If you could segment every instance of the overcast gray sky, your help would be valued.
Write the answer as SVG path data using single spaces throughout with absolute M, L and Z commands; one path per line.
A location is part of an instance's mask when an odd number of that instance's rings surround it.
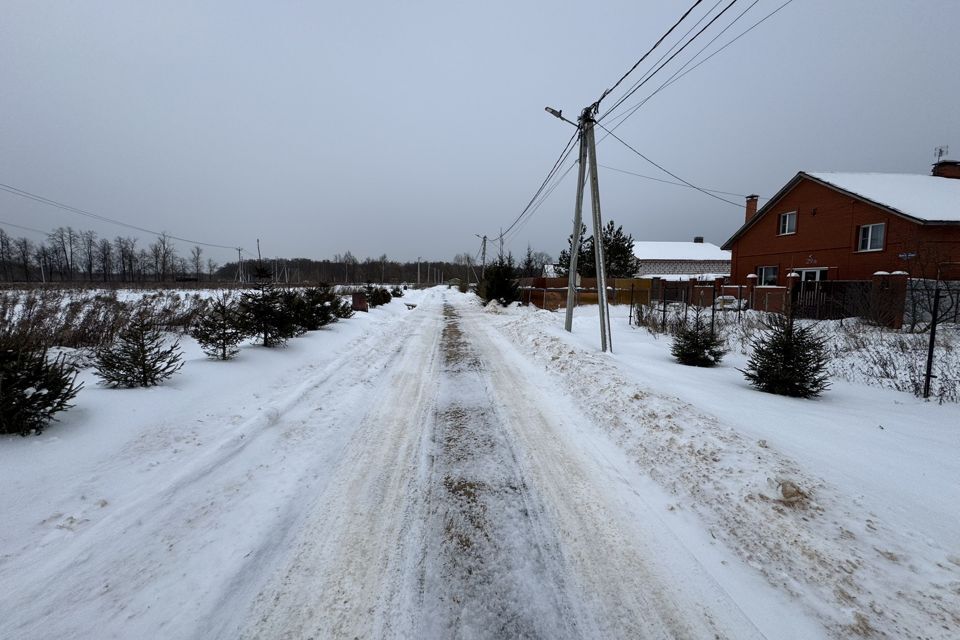
M 475 234 L 495 235 L 519 215 L 573 131 L 543 111 L 548 104 L 573 117 L 616 81 L 693 1 L 659 0 L 580 3 L 555 1 L 283 2 L 2 1 L 0 27 L 0 182 L 113 218 L 199 240 L 254 250 L 258 236 L 267 256 L 324 258 L 349 250 L 356 255 L 445 259 L 479 247 Z M 955 66 L 960 5 L 956 0 L 796 0 L 737 42 L 657 95 L 618 128 L 616 134 L 659 164 L 696 185 L 742 194 L 771 195 L 799 170 L 927 173 L 937 145 L 949 144 L 960 157 L 960 77 Z M 603 213 L 641 240 L 685 240 L 699 234 L 720 245 L 742 222 L 743 210 L 697 192 L 600 168 Z M 575 183 L 572 172 L 507 244 L 519 254 L 529 243 L 556 256 L 570 234 Z M 147 236 L 0 192 L 0 220 L 43 230 L 69 225 L 112 237 L 118 234 Z M 671 179 L 610 138 L 598 147 L 600 165 Z M 638 102 L 754 0 L 739 0 L 719 22 L 625 104 Z M 783 0 L 760 0 L 704 56 L 782 4 Z M 693 15 L 698 19 L 716 0 L 706 0 Z M 624 91 L 618 90 L 602 103 L 609 108 Z M 230 252 L 207 251 L 222 263 Z M 6 226 L 13 235 L 41 236 Z

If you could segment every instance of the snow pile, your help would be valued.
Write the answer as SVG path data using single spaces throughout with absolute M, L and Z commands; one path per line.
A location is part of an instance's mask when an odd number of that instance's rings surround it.
M 851 410 L 886 423 L 894 418 L 883 406 L 857 405 L 853 407 L 770 396 L 746 389 L 739 373 L 729 367 L 699 372 L 668 362 L 669 340 L 656 341 L 643 331 L 614 331 L 619 356 L 611 358 L 578 345 L 596 329 L 596 321 L 579 319 L 579 335 L 570 336 L 560 330 L 560 315 L 541 311 L 514 313 L 501 327 L 522 352 L 540 363 L 556 383 L 648 475 L 677 498 L 675 509 L 693 511 L 716 537 L 774 585 L 803 601 L 838 638 L 877 632 L 892 637 L 954 638 L 960 625 L 960 553 L 956 543 L 958 490 L 955 482 L 956 462 L 941 469 L 929 468 L 930 462 L 943 459 L 941 429 L 920 428 L 917 436 L 932 438 L 925 456 L 910 457 L 879 434 L 839 454 L 850 466 L 838 471 L 829 461 L 808 455 L 801 460 L 782 451 L 774 444 L 785 430 L 807 450 L 834 449 L 851 436 L 841 432 Z M 925 476 L 920 493 L 932 492 L 924 506 L 899 503 L 903 495 L 884 495 L 883 486 L 865 484 L 863 479 L 890 466 L 905 484 Z M 649 355 L 656 351 L 658 360 L 636 368 L 622 353 Z M 820 409 L 829 423 L 810 430 L 808 411 Z M 814 442 L 825 431 L 836 430 L 837 443 Z M 663 389 L 682 391 L 687 401 L 663 393 Z M 960 421 L 955 411 L 932 419 Z M 954 433 L 949 446 L 955 456 L 960 450 Z M 745 429 L 738 421 L 760 423 Z M 905 516 L 902 510 L 910 506 L 915 513 Z M 757 432 L 772 434 L 764 439 L 755 437 Z M 882 450 L 877 459 L 862 458 Z M 863 401 L 855 393 L 845 400 Z

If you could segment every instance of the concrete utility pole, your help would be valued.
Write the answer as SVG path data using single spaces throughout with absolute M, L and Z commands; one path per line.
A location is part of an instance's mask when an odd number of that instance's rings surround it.
M 482 241 L 481 248 L 482 261 L 481 276 L 482 281 L 485 277 L 486 249 L 487 241 L 487 236 L 483 235 L 475 234 Z
M 602 238 L 602 218 L 601 214 L 594 128 L 595 123 L 594 116 L 597 109 L 597 104 L 583 109 L 577 125 L 580 131 L 579 164 L 577 190 L 568 279 L 568 289 L 565 328 L 568 332 L 572 330 L 573 308 L 576 300 L 576 285 L 578 256 L 580 245 L 580 230 L 582 222 L 582 208 L 587 165 L 589 163 L 592 219 L 593 225 L 596 275 L 602 352 L 612 351 L 612 342 L 606 284 L 604 252 Z M 560 112 L 547 107 L 549 113 L 567 122 Z

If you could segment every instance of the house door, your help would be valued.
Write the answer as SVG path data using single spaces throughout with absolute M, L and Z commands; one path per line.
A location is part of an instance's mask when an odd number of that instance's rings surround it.
M 827 280 L 827 268 L 820 268 L 818 269 L 802 269 L 798 270 L 802 282 L 817 282 Z

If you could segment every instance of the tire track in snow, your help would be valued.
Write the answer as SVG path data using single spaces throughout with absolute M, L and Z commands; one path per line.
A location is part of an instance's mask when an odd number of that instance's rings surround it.
M 365 401 L 364 392 L 397 356 L 406 331 L 376 331 L 360 336 L 349 351 L 321 369 L 312 369 L 299 385 L 276 396 L 255 415 L 225 432 L 219 440 L 145 495 L 117 507 L 112 513 L 52 545 L 30 550 L 3 565 L 0 577 L 5 582 L 18 575 L 30 575 L 30 583 L 21 581 L 9 600 L 11 616 L 0 616 L 0 637 L 23 638 L 78 637 L 154 637 L 160 633 L 166 638 L 236 636 L 237 609 L 245 611 L 263 579 L 283 553 L 284 544 L 301 525 L 304 493 L 323 485 L 326 466 L 335 459 L 350 425 L 329 408 L 338 405 L 361 407 Z M 177 603 L 182 615 L 172 620 L 158 617 L 152 604 L 160 598 Z M 271 516 L 252 515 L 269 503 Z M 189 563 L 197 567 L 187 575 L 177 569 Z M 413 314 L 398 322 L 417 322 Z
M 605 463 L 580 450 L 557 423 L 559 418 L 524 391 L 524 372 L 511 368 L 478 321 L 458 317 L 449 304 L 443 319 L 439 305 L 420 305 L 426 317 L 372 395 L 372 402 L 329 485 L 317 499 L 286 566 L 261 593 L 241 638 L 758 638 L 762 636 L 689 557 L 664 563 L 661 557 L 687 553 L 672 542 L 642 539 L 665 534 L 653 525 L 637 528 L 623 515 L 620 495 L 607 485 L 629 481 L 604 470 Z M 695 584 L 678 584 L 671 570 L 678 569 Z
M 458 315 L 449 304 L 444 306 L 445 323 L 442 341 L 444 365 L 434 417 L 427 520 L 428 543 L 422 570 L 424 588 L 420 608 L 419 638 L 579 638 L 573 604 L 566 589 L 555 541 L 539 519 L 542 509 L 528 488 L 511 443 L 493 407 L 498 400 L 490 395 L 485 366 L 460 328 Z

